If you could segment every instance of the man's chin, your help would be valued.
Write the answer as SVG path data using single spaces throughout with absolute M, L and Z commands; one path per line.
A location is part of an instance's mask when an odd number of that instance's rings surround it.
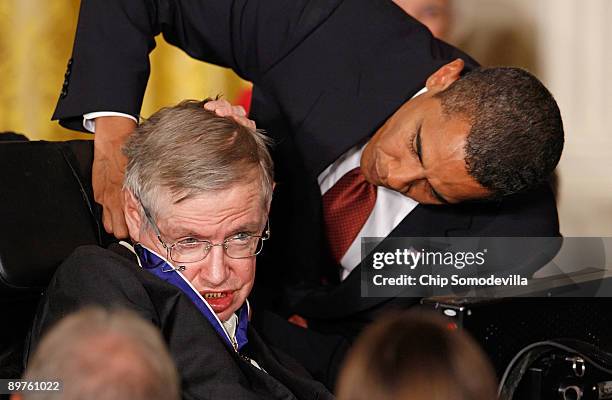
M 232 313 L 222 312 L 224 313 L 216 313 L 216 314 L 218 318 L 221 322 L 225 322 L 231 317 Z
M 237 308 L 235 305 L 237 299 L 234 297 L 238 294 L 232 290 L 227 292 L 214 293 L 218 296 L 216 297 L 208 297 L 211 293 L 202 293 L 205 300 L 213 311 L 222 321 L 226 320 L 234 313 Z
M 218 313 L 215 313 L 221 322 L 226 322 L 237 310 L 236 308 L 236 310 L 232 308 L 233 309 L 228 309 Z

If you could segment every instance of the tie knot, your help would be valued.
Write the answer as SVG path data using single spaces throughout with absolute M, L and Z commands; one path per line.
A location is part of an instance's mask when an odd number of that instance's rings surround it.
M 349 171 L 343 176 L 341 178 L 337 183 L 340 183 L 344 181 L 347 182 L 351 182 L 360 184 L 361 183 L 367 182 L 364 175 L 363 174 L 360 167 L 357 167 Z

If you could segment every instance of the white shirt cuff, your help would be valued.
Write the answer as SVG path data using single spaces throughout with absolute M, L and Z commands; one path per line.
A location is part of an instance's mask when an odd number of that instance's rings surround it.
M 116 116 L 123 117 L 131 119 L 138 124 L 138 120 L 133 116 L 128 114 L 116 112 L 108 111 L 101 112 L 96 112 L 88 113 L 83 115 L 83 127 L 88 131 L 95 134 L 95 118 L 101 117 L 112 116 Z

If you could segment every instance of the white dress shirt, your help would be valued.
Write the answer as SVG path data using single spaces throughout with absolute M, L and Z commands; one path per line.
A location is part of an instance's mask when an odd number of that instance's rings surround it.
M 238 323 L 238 316 L 234 312 L 228 320 L 222 322 L 222 324 L 229 337 L 232 343 L 237 343 L 236 335 L 236 331 Z M 256 361 L 251 358 L 248 358 L 248 361 L 255 367 L 262 371 L 267 373 Z
M 137 118 L 131 115 L 123 113 L 108 111 L 101 112 L 96 112 L 88 113 L 83 115 L 83 127 L 88 131 L 95 134 L 95 119 L 99 117 L 114 116 L 124 117 L 132 120 L 138 124 Z
M 343 281 L 361 261 L 361 237 L 377 237 L 384 238 L 417 206 L 417 202 L 393 190 L 378 185 L 375 204 L 373 209 L 362 228 L 340 261 L 342 268 L 340 272 L 340 277 Z M 339 158 L 317 177 L 322 196 L 346 173 L 359 166 L 362 153 L 365 145 L 359 145 L 352 148 Z
M 340 277 L 343 281 L 361 261 L 361 237 L 377 237 L 382 238 L 387 237 L 412 210 L 418 205 L 416 201 L 388 188 L 378 186 L 376 200 L 373 210 L 355 239 L 352 243 L 340 262 L 342 267 Z M 326 193 L 344 174 L 359 166 L 362 153 L 366 145 L 356 145 L 341 156 L 318 176 L 318 181 L 322 195 Z M 427 91 L 426 87 L 415 94 L 413 98 Z

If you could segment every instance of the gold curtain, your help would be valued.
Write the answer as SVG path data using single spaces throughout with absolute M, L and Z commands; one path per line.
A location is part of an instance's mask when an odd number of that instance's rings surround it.
M 15 131 L 24 134 L 33 140 L 66 140 L 76 138 L 91 138 L 91 135 L 75 133 L 60 127 L 58 123 L 50 121 L 61 87 L 67 61 L 70 57 L 78 15 L 80 1 L 76 0 L 0 0 L 0 131 Z M 152 72 L 142 108 L 142 116 L 148 116 L 162 106 L 170 105 L 187 98 L 203 98 L 220 94 L 232 102 L 248 85 L 229 70 L 195 61 L 179 50 L 167 44 L 160 35 L 157 39 L 158 46 L 151 55 Z

